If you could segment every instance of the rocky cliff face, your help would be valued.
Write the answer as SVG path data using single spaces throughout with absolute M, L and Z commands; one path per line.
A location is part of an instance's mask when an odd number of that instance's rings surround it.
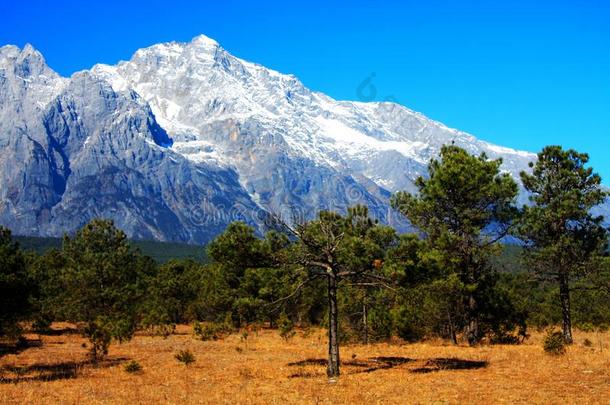
M 260 209 L 242 188 L 235 171 L 202 162 L 193 162 L 171 149 L 172 141 L 168 134 L 157 122 L 147 103 L 133 90 L 115 91 L 108 83 L 89 72 L 80 72 L 68 79 L 61 79 L 47 67 L 41 55 L 29 47 L 21 51 L 13 47 L 3 47 L 1 51 L 0 80 L 0 222 L 20 234 L 56 236 L 73 231 L 95 217 L 111 218 L 133 238 L 201 242 L 223 229 L 230 220 L 241 218 L 237 209 L 256 211 Z
M 391 193 L 400 190 L 414 190 L 413 179 L 425 174 L 427 162 L 437 155 L 442 145 L 452 142 L 474 153 L 503 158 L 503 169 L 517 176 L 536 155 L 486 143 L 458 130 L 451 129 L 397 104 L 337 101 L 308 89 L 297 79 L 232 56 L 210 38 L 199 36 L 189 43 L 165 43 L 137 51 L 131 59 L 115 66 L 99 65 L 68 78 L 61 78 L 47 66 L 42 55 L 28 45 L 23 50 L 7 45 L 0 50 L 0 222 L 22 235 L 56 235 L 73 231 L 94 217 L 111 218 L 132 237 L 200 243 L 209 240 L 234 219 L 243 219 L 262 230 L 269 212 L 290 221 L 313 217 L 320 209 L 343 210 L 356 203 L 367 204 L 380 220 L 403 228 L 407 225 L 387 206 Z

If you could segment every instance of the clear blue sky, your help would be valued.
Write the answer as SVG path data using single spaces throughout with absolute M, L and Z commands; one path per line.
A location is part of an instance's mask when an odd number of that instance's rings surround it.
M 160 42 L 173 40 L 186 41 L 201 33 L 210 36 L 235 55 L 299 77 L 309 87 L 340 99 L 366 99 L 372 95 L 368 90 L 358 92 L 360 84 L 372 75 L 377 100 L 392 99 L 448 125 L 471 133 L 485 140 L 515 148 L 536 151 L 546 144 L 560 144 L 590 153 L 594 167 L 610 182 L 610 161 L 607 157 L 610 145 L 610 2 L 606 0 L 585 0 L 451 1 L 429 0 L 385 2 L 365 1 L 252 2 L 223 0 L 198 2 L 173 1 L 103 1 L 86 3 L 81 1 L 26 1 L 0 0 L 0 44 L 12 43 L 21 46 L 29 42 L 42 51 L 51 67 L 65 76 L 99 62 L 112 63 L 129 58 L 136 49 Z

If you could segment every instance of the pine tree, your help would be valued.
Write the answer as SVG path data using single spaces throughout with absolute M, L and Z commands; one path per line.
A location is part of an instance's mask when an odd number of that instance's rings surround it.
M 525 206 L 517 233 L 526 243 L 525 258 L 531 269 L 543 278 L 554 280 L 559 285 L 559 298 L 563 319 L 562 332 L 565 343 L 573 343 L 572 332 L 570 286 L 573 281 L 592 272 L 599 267 L 601 258 L 607 246 L 607 231 L 602 224 L 602 217 L 591 215 L 591 209 L 605 200 L 607 194 L 601 189 L 601 179 L 590 167 L 586 167 L 589 159 L 587 154 L 579 153 L 574 150 L 564 150 L 559 146 L 547 146 L 539 153 L 537 163 L 529 165 L 534 168 L 531 174 L 522 171 L 521 176 L 525 189 L 531 193 L 532 206 Z
M 125 234 L 114 226 L 112 221 L 97 219 L 92 221 L 79 230 L 74 237 L 64 236 L 62 252 L 65 261 L 64 266 L 58 274 L 59 280 L 53 283 L 61 285 L 61 294 L 55 298 L 59 310 L 67 320 L 85 323 L 84 334 L 91 342 L 91 355 L 95 361 L 107 354 L 108 348 L 112 340 L 124 341 L 131 338 L 136 326 L 136 306 L 141 297 L 142 292 L 139 287 L 142 276 L 139 272 L 139 255 L 131 249 Z
M 463 305 L 467 322 L 467 337 L 470 344 L 476 344 L 482 336 L 479 325 L 481 312 L 480 299 L 489 283 L 492 272 L 490 258 L 498 252 L 497 242 L 507 234 L 509 225 L 515 214 L 514 200 L 517 194 L 517 185 L 509 174 L 500 174 L 501 160 L 489 160 L 485 154 L 475 157 L 457 146 L 444 146 L 441 151 L 440 160 L 431 160 L 428 169 L 428 178 L 420 177 L 415 181 L 419 193 L 415 195 L 404 192 L 400 192 L 393 196 L 392 205 L 408 218 L 423 234 L 431 251 L 437 255 L 441 265 L 446 271 L 456 273 L 463 284 Z
M 31 288 L 26 271 L 26 262 L 24 256 L 20 250 L 18 244 L 13 241 L 11 235 L 11 230 L 0 226 L 0 336 L 7 335 L 18 335 L 19 331 L 18 322 L 24 318 L 29 312 L 29 297 L 31 292 Z
M 384 274 L 380 265 L 383 261 L 386 250 L 396 239 L 395 231 L 390 228 L 377 225 L 369 218 L 368 209 L 362 205 L 349 210 L 347 218 L 330 211 L 321 211 L 317 219 L 300 224 L 292 232 L 297 240 L 289 254 L 288 264 L 298 263 L 306 272 L 307 278 L 298 285 L 295 292 L 302 286 L 317 278 L 326 279 L 326 295 L 328 306 L 328 357 L 327 374 L 330 379 L 338 377 L 340 373 L 338 292 L 340 283 L 346 280 L 359 284 L 385 286 L 388 281 Z

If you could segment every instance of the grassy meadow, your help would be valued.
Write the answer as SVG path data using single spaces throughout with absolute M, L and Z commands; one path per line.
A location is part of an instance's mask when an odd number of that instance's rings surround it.
M 610 403 L 610 333 L 575 331 L 575 342 L 562 357 L 545 354 L 541 346 L 542 334 L 536 332 L 522 345 L 481 345 L 477 347 L 453 346 L 440 339 L 412 344 L 396 341 L 366 345 L 356 344 L 342 346 L 342 375 L 336 383 L 330 383 L 325 375 L 326 331 L 319 329 L 301 330 L 288 341 L 283 340 L 276 330 L 262 329 L 231 335 L 216 341 L 203 341 L 193 338 L 190 326 L 179 326 L 174 334 L 166 338 L 139 333 L 128 343 L 113 345 L 106 360 L 96 366 L 87 361 L 86 340 L 80 337 L 70 324 L 55 324 L 53 333 L 45 335 L 27 334 L 27 341 L 18 348 L 4 346 L 0 361 L 0 404 L 92 403 L 109 404 L 195 403 L 306 403 L 367 403 L 456 403 L 514 403 L 599 404 Z M 195 362 L 187 366 L 175 360 L 174 355 L 185 348 L 195 355 Z M 133 359 L 143 367 L 138 373 L 127 373 L 123 367 Z

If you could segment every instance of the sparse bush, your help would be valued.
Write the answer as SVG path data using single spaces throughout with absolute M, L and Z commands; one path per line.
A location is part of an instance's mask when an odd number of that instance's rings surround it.
M 131 361 L 130 361 L 124 365 L 124 371 L 128 373 L 133 374 L 141 372 L 142 368 L 142 367 L 137 361 L 133 360 Z
M 88 338 L 91 344 L 90 355 L 93 361 L 99 360 L 108 354 L 108 349 L 113 336 L 103 323 L 96 322 L 92 322 L 85 327 L 84 332 L 84 336 Z
M 591 347 L 593 346 L 593 342 L 590 339 L 586 338 L 585 339 L 583 342 L 583 345 L 586 347 Z
M 580 330 L 584 332 L 593 332 L 597 329 L 596 328 L 592 323 L 588 322 L 584 322 L 577 325 L 577 328 Z
M 166 339 L 174 333 L 176 328 L 176 324 L 160 324 L 158 325 L 151 325 L 146 328 L 147 331 L 151 334 L 155 336 L 159 336 L 164 338 L 165 339 Z
M 230 333 L 234 329 L 231 325 L 225 322 L 223 323 L 205 323 L 205 324 L 196 321 L 193 325 L 193 334 L 200 339 L 205 341 L 210 340 L 217 340 L 221 338 Z
M 187 350 L 181 350 L 174 356 L 177 360 L 187 366 L 195 362 L 195 357 L 191 351 Z
M 51 331 L 51 327 L 52 321 L 46 318 L 41 317 L 37 317 L 32 324 L 32 330 L 38 332 L 36 333 L 42 334 L 47 333 Z
M 280 336 L 286 341 L 290 340 L 291 338 L 295 336 L 296 332 L 294 329 L 294 323 L 289 319 L 285 313 L 283 313 L 278 320 L 278 327 Z
M 561 355 L 565 354 L 566 350 L 566 343 L 564 339 L 562 331 L 549 330 L 544 338 L 543 347 L 545 352 L 554 355 Z

